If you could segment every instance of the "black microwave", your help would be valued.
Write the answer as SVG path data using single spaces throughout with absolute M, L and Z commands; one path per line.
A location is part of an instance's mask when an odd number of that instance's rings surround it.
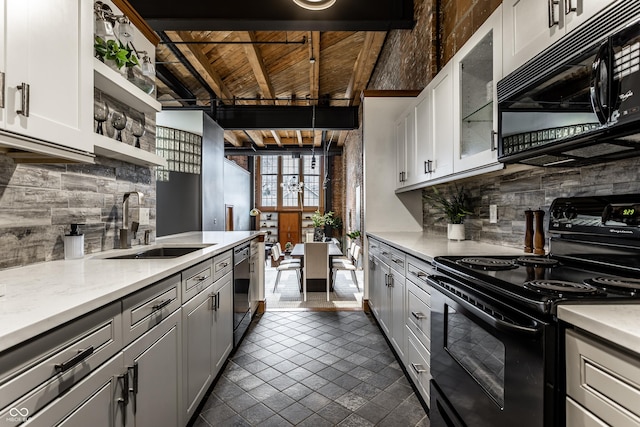
M 640 2 L 617 1 L 497 83 L 499 128 L 498 160 L 505 163 L 520 163 L 539 166 L 575 166 L 640 156 Z

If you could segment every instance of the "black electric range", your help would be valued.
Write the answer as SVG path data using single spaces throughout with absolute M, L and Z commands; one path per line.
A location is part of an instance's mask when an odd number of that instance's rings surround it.
M 548 256 L 494 256 L 486 254 L 475 256 L 444 256 L 435 258 L 436 273 L 427 279 L 432 287 L 431 422 L 432 427 L 451 426 L 498 427 L 502 426 L 537 427 L 565 426 L 563 381 L 564 375 L 563 337 L 556 315 L 558 304 L 640 302 L 640 195 L 564 198 L 554 200 L 549 210 L 548 232 L 550 236 Z

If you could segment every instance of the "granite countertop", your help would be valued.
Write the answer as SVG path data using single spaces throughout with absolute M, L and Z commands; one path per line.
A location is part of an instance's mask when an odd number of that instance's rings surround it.
M 596 304 L 592 305 L 560 305 L 557 312 L 558 318 L 564 321 L 640 355 L 640 321 L 640 304 Z
M 119 249 L 85 255 L 83 259 L 51 261 L 22 267 L 0 270 L 0 298 L 0 352 L 12 346 L 121 298 L 153 283 L 177 273 L 190 266 L 230 249 L 263 233 L 255 231 L 239 231 L 235 232 L 191 232 L 158 238 L 154 245 L 140 246 L 125 250 Z M 103 259 L 109 256 L 128 254 L 160 246 L 202 246 L 204 247 L 181 257 L 165 259 Z
M 522 249 L 478 242 L 469 240 L 459 241 L 452 241 L 443 236 L 433 235 L 426 232 L 367 232 L 368 236 L 375 238 L 383 242 L 399 248 L 407 253 L 430 262 L 437 256 L 457 256 L 490 255 L 496 256 L 503 255 L 521 255 L 524 253 Z

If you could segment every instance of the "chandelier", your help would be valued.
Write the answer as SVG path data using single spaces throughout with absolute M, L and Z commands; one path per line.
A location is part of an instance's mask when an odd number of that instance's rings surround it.
M 335 4 L 336 0 L 293 0 L 295 4 L 303 8 L 310 10 L 323 10 L 329 8 Z
M 288 180 L 281 182 L 281 186 L 286 193 L 286 194 L 295 193 L 301 193 L 303 192 L 304 184 L 303 182 L 299 182 L 297 181 L 297 177 L 293 176 L 292 176 L 287 179 Z

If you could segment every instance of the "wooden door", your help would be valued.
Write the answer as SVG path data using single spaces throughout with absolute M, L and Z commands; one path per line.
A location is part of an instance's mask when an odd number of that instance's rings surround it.
M 234 231 L 234 218 L 233 205 L 225 205 L 225 231 Z
M 291 242 L 292 244 L 301 243 L 300 232 L 300 216 L 299 212 L 281 212 L 279 215 L 279 240 L 283 249 L 284 249 L 286 243 Z

